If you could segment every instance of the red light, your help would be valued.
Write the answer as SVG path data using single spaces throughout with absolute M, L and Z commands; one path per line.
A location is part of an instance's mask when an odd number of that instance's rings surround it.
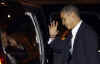
M 2 58 L 0 58 L 0 64 L 3 64 L 4 59 Z
M 0 64 L 2 64 L 2 59 L 0 59 Z

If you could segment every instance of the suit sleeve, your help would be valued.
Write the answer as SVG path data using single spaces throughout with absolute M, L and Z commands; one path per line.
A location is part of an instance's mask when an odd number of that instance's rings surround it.
M 58 40 L 59 40 L 57 36 L 54 40 L 49 39 L 48 44 L 50 47 L 50 48 L 54 48 L 55 47 Z
M 87 43 L 86 47 L 87 45 L 87 52 L 88 60 L 89 64 L 99 64 L 97 56 L 97 52 L 98 42 L 97 34 L 96 33 L 91 31 L 91 32 L 88 33 L 86 38 L 87 40 L 86 45 Z

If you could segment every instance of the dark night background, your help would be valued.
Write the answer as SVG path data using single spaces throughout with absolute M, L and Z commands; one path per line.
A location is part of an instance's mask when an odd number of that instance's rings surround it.
M 60 11 L 63 7 L 63 6 L 67 5 L 71 3 L 72 5 L 71 1 L 69 0 L 67 1 L 70 3 L 65 3 L 66 0 L 61 0 L 63 1 L 59 0 L 58 1 L 57 3 L 57 0 L 54 0 L 54 4 L 52 0 L 51 1 L 50 3 L 50 0 L 45 1 L 47 0 L 38 0 L 36 3 L 35 0 L 31 0 L 29 1 L 34 1 L 31 4 L 33 5 L 29 5 L 29 3 L 26 4 L 20 1 L 24 1 L 22 0 L 17 0 L 19 1 L 13 0 L 8 0 L 8 4 L 9 5 L 5 6 L 0 5 L 0 29 L 1 29 L 8 32 L 8 34 L 15 32 L 20 31 L 22 32 L 24 28 L 27 29 L 26 31 L 32 26 L 26 27 L 23 25 L 28 25 L 27 22 L 28 21 L 32 21 L 24 15 L 25 11 L 30 11 L 37 16 L 38 21 L 43 37 L 44 41 L 44 45 L 45 51 L 48 51 L 45 54 L 48 56 L 50 51 L 49 52 L 49 47 L 47 47 L 48 35 L 49 37 L 48 32 L 48 26 L 52 19 L 59 20 L 60 22 L 59 16 L 58 16 Z M 72 0 L 73 2 L 77 2 L 72 4 L 74 5 L 75 5 L 79 8 L 80 12 L 80 15 L 83 21 L 84 21 L 88 24 L 97 32 L 98 36 L 98 41 L 99 39 L 98 46 L 98 50 L 100 50 L 100 27 L 99 29 L 100 25 L 100 3 L 99 5 L 100 1 L 98 0 L 92 0 L 86 1 L 88 0 L 84 0 L 82 3 L 81 0 Z M 8 16 L 9 13 L 12 17 L 10 19 L 6 16 Z M 27 2 L 28 0 L 23 0 Z M 92 2 L 88 2 L 90 1 L 91 1 Z M 61 1 L 61 3 L 59 2 Z
M 0 22 L 2 24 L 9 24 L 11 27 L 9 31 L 13 30 L 13 31 L 15 30 L 16 31 L 14 28 L 18 27 L 17 24 L 19 25 L 20 23 L 20 27 L 23 23 L 24 22 L 26 22 L 26 19 L 24 19 L 25 17 L 24 12 L 28 10 L 27 9 L 30 11 L 32 11 L 34 15 L 35 14 L 37 16 L 41 29 L 45 35 L 46 33 L 47 35 L 47 36 L 44 37 L 48 37 L 48 32 L 48 27 L 47 27 L 51 20 L 54 19 L 58 20 L 60 19 L 56 16 L 59 15 L 60 10 L 62 9 L 64 5 L 67 5 L 65 4 L 60 4 L 54 5 L 56 4 L 49 5 L 51 4 L 47 5 L 43 5 L 39 8 L 35 8 L 34 6 L 34 8 L 30 6 L 23 6 L 17 3 L 13 3 L 11 1 L 7 9 L 6 7 L 3 9 L 3 12 L 7 13 L 6 12 L 8 9 L 8 13 L 12 14 L 13 17 L 8 21 L 6 20 L 6 22 L 5 22 Z M 73 4 L 75 5 L 79 8 L 81 17 L 84 21 L 92 27 L 93 27 L 93 29 L 97 32 L 98 36 L 99 38 L 100 36 L 100 29 L 99 31 L 100 23 L 100 5 L 98 4 L 89 4 L 91 5 L 87 4 Z M 0 15 L 1 16 L 1 20 L 4 19 L 4 21 L 5 21 L 5 19 L 3 18 L 7 16 L 6 15 L 7 14 L 4 14 L 5 16 L 4 17 L 3 16 L 2 17 L 3 13 L 1 13 L 2 15 Z M 5 11 L 6 8 L 7 10 Z M 29 20 L 28 18 L 27 20 Z

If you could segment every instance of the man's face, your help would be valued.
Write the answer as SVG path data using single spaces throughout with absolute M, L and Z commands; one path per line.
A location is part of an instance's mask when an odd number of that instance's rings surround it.
M 65 12 L 67 13 L 61 12 L 61 15 L 60 13 L 62 20 L 62 24 L 70 30 L 71 28 L 72 30 L 73 21 L 72 17 L 72 13 L 68 12 L 69 13 Z

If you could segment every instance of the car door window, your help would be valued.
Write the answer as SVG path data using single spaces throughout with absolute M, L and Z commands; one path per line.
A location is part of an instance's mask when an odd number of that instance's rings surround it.
M 10 11 L 10 13 L 8 13 L 8 15 L 9 23 L 7 23 L 7 27 L 6 30 L 2 30 L 1 34 L 2 48 L 6 58 L 5 59 L 7 60 L 5 60 L 7 64 L 43 64 L 43 45 L 42 38 L 39 26 L 37 21 L 37 17 L 36 17 L 35 13 L 29 12 L 29 16 L 27 12 L 26 15 L 24 11 L 24 14 L 20 15 L 22 14 L 17 15 L 16 13 L 13 17 L 14 17 L 13 19 L 11 14 L 12 14 L 14 13 Z M 31 13 L 31 17 L 30 15 Z

